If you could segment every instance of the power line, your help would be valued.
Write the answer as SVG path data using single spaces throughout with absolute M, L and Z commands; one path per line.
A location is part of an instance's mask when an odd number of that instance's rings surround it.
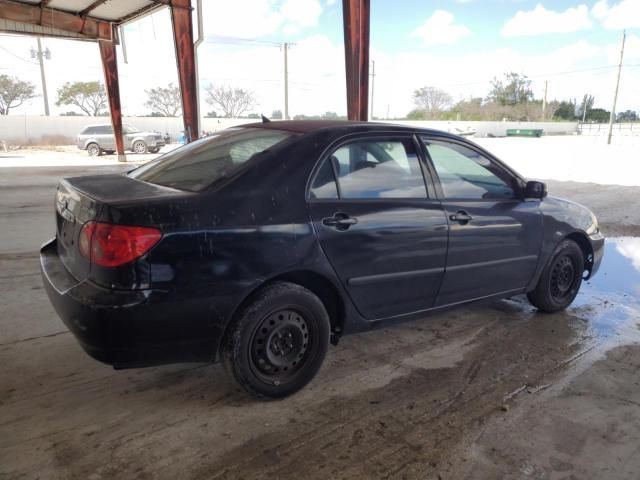
M 0 49 L 4 50 L 6 52 L 17 59 L 30 64 L 34 65 L 38 65 L 38 63 L 37 62 L 33 62 L 29 60 L 19 56 L 15 54 L 6 48 L 0 45 Z

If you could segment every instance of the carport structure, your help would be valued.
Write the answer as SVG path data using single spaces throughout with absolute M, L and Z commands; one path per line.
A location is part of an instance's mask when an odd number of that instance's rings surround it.
M 118 158 L 124 160 L 124 147 L 122 133 L 122 120 L 116 47 L 119 43 L 119 27 L 161 8 L 168 7 L 171 13 L 178 74 L 182 100 L 184 129 L 187 141 L 198 139 L 198 108 L 196 58 L 192 13 L 192 0 L 0 0 L 0 32 L 40 36 L 45 36 L 98 42 L 108 97 L 111 119 L 115 135 Z M 368 105 L 370 0 L 343 0 L 343 15 L 348 118 L 352 120 L 367 120 Z

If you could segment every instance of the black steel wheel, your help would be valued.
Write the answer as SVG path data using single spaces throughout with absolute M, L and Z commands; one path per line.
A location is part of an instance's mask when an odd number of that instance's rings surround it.
M 573 302 L 580 288 L 584 272 L 584 254 L 579 246 L 571 240 L 564 240 L 558 246 L 544 270 L 535 289 L 528 293 L 528 300 L 541 311 L 552 313 L 564 309 Z
M 324 305 L 312 292 L 296 284 L 284 282 L 277 282 L 266 287 L 255 295 L 245 308 L 241 310 L 225 336 L 222 348 L 222 359 L 228 372 L 240 387 L 253 395 L 263 398 L 280 398 L 291 394 L 302 388 L 315 376 L 325 357 L 329 342 L 330 322 Z

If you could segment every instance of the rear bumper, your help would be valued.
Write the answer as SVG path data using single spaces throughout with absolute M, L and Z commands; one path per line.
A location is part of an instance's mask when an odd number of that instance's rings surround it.
M 68 272 L 58 256 L 55 239 L 42 246 L 40 254 L 40 265 L 45 290 L 57 314 L 74 335 L 84 350 L 95 359 L 118 368 L 124 368 L 183 362 L 208 362 L 214 360 L 222 330 L 221 323 L 207 317 L 211 301 L 176 300 L 169 293 L 150 289 L 144 290 L 118 291 L 105 288 L 86 281 L 79 282 Z

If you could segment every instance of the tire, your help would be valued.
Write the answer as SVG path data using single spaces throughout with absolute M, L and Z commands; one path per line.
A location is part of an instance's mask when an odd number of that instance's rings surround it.
M 101 155 L 102 151 L 97 143 L 93 143 L 88 144 L 87 147 L 87 153 L 92 157 L 96 157 Z
M 137 154 L 143 154 L 147 153 L 147 146 L 145 142 L 141 140 L 140 140 L 133 142 L 132 148 L 133 152 Z
M 154 154 L 158 153 L 160 149 L 158 148 L 151 148 L 147 151 L 150 151 L 148 152 Z
M 329 317 L 323 303 L 312 292 L 296 284 L 285 282 L 278 282 L 267 286 L 254 295 L 248 304 L 239 311 L 226 333 L 222 346 L 222 361 L 231 379 L 241 388 L 253 396 L 264 399 L 283 398 L 296 392 L 310 382 L 319 370 L 328 350 L 330 331 Z
M 574 241 L 564 240 L 557 247 L 544 269 L 535 289 L 527 294 L 530 303 L 541 311 L 548 313 L 553 313 L 563 310 L 573 302 L 580 288 L 584 272 L 584 256 L 582 250 Z

